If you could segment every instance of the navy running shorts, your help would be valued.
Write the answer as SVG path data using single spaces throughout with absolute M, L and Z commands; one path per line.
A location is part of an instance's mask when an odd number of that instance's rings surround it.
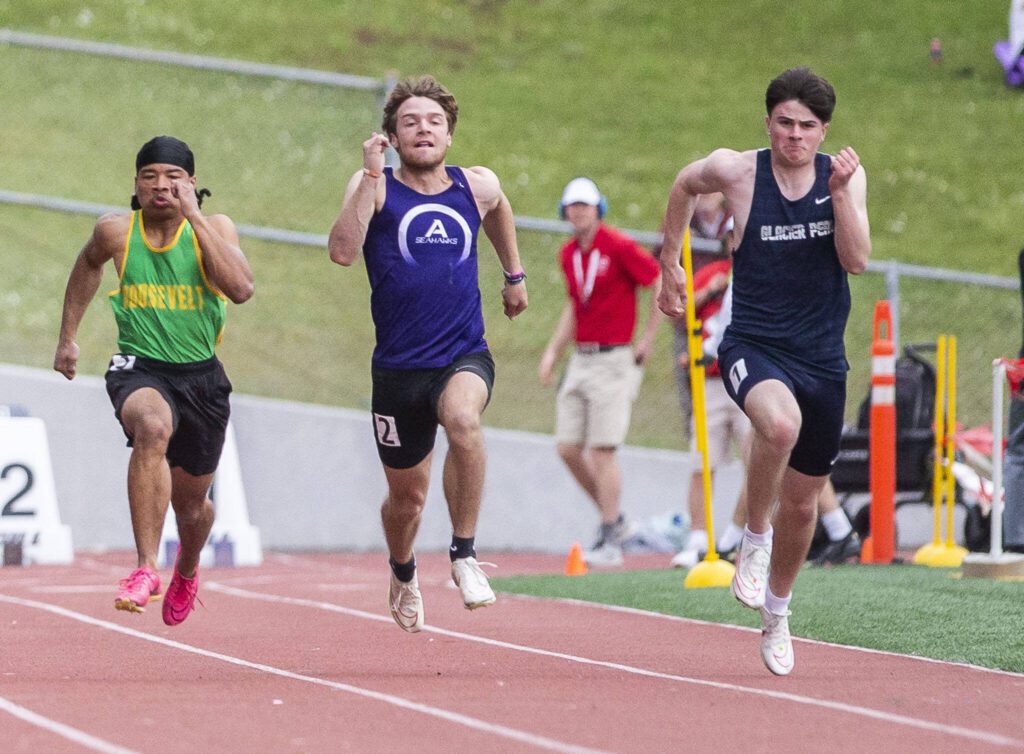
M 746 397 L 752 387 L 766 380 L 775 379 L 783 383 L 795 397 L 801 413 L 801 426 L 797 442 L 791 453 L 788 465 L 796 471 L 811 476 L 824 476 L 829 474 L 838 455 L 844 419 L 846 392 L 846 381 L 826 378 L 812 374 L 789 361 L 744 341 L 725 339 L 719 349 L 719 362 L 726 389 L 734 401 L 742 408 Z

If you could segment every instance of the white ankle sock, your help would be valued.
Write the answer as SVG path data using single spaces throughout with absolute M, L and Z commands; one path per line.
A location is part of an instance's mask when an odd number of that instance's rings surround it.
M 707 532 L 702 529 L 693 529 L 689 534 L 685 549 L 700 551 L 707 551 L 708 547 L 708 541 Z
M 720 551 L 727 552 L 735 548 L 739 545 L 743 535 L 743 529 L 739 527 L 734 523 L 730 521 L 725 531 L 719 540 L 718 548 Z
M 750 541 L 755 544 L 762 546 L 772 543 L 773 529 L 770 525 L 766 532 L 762 533 L 752 533 L 746 525 L 744 528 L 744 536 Z
M 785 615 L 788 611 L 788 606 L 792 597 L 791 593 L 784 597 L 779 597 L 774 594 L 769 587 L 766 591 L 765 602 L 765 608 L 771 613 L 778 615 Z
M 821 516 L 821 521 L 831 541 L 838 541 L 844 539 L 852 530 L 852 526 L 848 518 L 842 508 L 838 508 Z

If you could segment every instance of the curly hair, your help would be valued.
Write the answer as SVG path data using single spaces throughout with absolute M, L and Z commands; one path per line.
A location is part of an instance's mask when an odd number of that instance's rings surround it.
M 453 95 L 430 75 L 425 75 L 405 79 L 399 82 L 390 93 L 384 106 L 383 112 L 382 127 L 384 133 L 389 136 L 397 131 L 397 112 L 403 102 L 412 97 L 425 97 L 438 103 L 445 113 L 448 125 L 448 133 L 453 134 L 458 116 L 458 105 Z

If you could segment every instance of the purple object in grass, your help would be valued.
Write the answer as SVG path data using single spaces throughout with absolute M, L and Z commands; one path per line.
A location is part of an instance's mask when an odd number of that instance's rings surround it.
M 1024 55 L 1019 54 L 1016 50 L 1012 49 L 1009 40 L 1001 40 L 994 43 L 993 54 L 1004 69 L 1007 86 L 1020 87 L 1024 86 Z

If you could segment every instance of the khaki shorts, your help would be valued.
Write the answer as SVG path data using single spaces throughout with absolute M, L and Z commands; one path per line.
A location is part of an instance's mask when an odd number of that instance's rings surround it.
M 637 397 L 644 370 L 636 364 L 632 347 L 627 345 L 605 352 L 585 354 L 577 352 L 572 355 L 557 396 L 556 439 L 559 443 L 595 447 L 615 447 L 622 444 L 628 431 L 633 403 Z
M 731 460 L 733 452 L 739 457 L 752 429 L 749 419 L 729 395 L 720 376 L 710 376 L 705 378 L 705 398 L 707 427 L 709 468 L 714 469 L 721 464 Z M 694 439 L 691 446 L 692 452 L 697 456 L 696 433 L 694 428 Z

